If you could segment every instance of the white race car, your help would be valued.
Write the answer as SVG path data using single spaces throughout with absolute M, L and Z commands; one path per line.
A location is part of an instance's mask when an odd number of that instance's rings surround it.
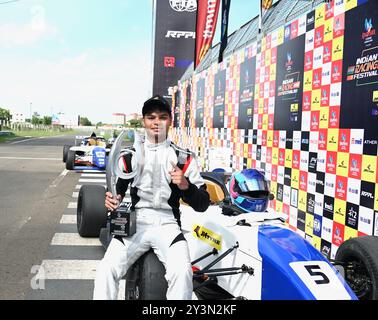
M 329 260 L 309 242 L 293 231 L 289 229 L 285 222 L 285 215 L 273 211 L 244 213 L 233 216 L 225 215 L 220 204 L 216 200 L 222 189 L 214 184 L 213 173 L 202 173 L 214 202 L 205 213 L 198 213 L 188 206 L 181 206 L 182 229 L 189 246 L 193 269 L 193 299 L 305 300 L 337 300 L 378 299 L 378 237 L 366 236 L 349 239 L 340 246 L 335 260 Z M 151 249 L 134 263 L 126 275 L 126 299 L 165 300 L 167 285 L 164 266 Z M 77 226 L 79 234 L 84 237 L 98 237 L 106 250 L 111 238 L 110 227 L 111 218 L 104 207 L 105 187 L 97 185 L 83 185 L 79 193 L 77 215 Z
M 109 154 L 111 145 L 106 141 L 106 139 L 100 136 L 75 136 L 75 146 L 65 145 L 63 148 L 63 160 L 66 164 L 66 170 L 83 169 L 87 169 L 104 170 L 106 166 L 107 161 L 107 157 Z

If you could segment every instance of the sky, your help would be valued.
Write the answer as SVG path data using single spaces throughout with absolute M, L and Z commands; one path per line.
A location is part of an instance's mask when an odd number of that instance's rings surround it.
M 94 123 L 101 122 L 110 123 L 112 113 L 140 113 L 142 103 L 152 95 L 152 0 L 0 0 L 0 107 L 24 113 L 28 119 L 32 113 L 37 112 L 42 116 L 63 113 L 69 116 L 84 116 Z M 229 33 L 234 31 L 258 14 L 260 0 L 232 0 L 229 21 Z M 220 34 L 219 22 L 213 43 L 219 42 Z

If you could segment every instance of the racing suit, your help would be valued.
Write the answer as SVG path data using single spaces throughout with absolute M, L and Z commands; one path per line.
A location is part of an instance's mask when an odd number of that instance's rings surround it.
M 123 197 L 130 183 L 131 185 L 130 191 L 132 206 L 136 210 L 137 218 L 137 232 L 131 237 L 123 237 L 115 236 L 111 241 L 104 257 L 99 264 L 96 274 L 93 299 L 117 299 L 119 282 L 126 273 L 129 267 L 143 254 L 152 248 L 159 259 L 163 264 L 166 270 L 165 277 L 168 283 L 167 299 L 192 299 L 192 274 L 191 263 L 187 243 L 180 229 L 180 217 L 179 204 L 180 198 L 197 211 L 202 212 L 208 208 L 210 201 L 204 182 L 199 172 L 195 158 L 189 151 L 179 148 L 168 139 L 158 144 L 150 143 L 147 139 L 144 143 L 144 164 L 138 164 L 139 176 L 136 181 L 119 179 L 117 183 L 117 192 Z M 171 183 L 171 178 L 169 173 L 172 169 L 171 161 L 175 163 L 181 163 L 182 170 L 189 184 L 189 189 L 182 191 L 175 184 Z M 130 158 L 129 162 L 125 161 L 123 165 L 125 171 L 130 171 Z M 135 166 L 135 159 L 129 155 L 131 159 L 131 167 Z

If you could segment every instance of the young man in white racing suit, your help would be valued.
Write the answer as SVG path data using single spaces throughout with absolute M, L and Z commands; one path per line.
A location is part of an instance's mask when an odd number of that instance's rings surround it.
M 110 210 L 115 210 L 119 201 L 123 198 L 129 185 L 132 204 L 136 211 L 137 217 L 137 224 L 136 233 L 130 237 L 113 237 L 106 252 L 97 269 L 93 299 L 117 299 L 119 282 L 126 273 L 128 269 L 140 256 L 151 248 L 165 267 L 166 271 L 165 277 L 168 283 L 167 298 L 180 300 L 191 299 L 193 287 L 191 262 L 187 243 L 180 229 L 180 213 L 179 208 L 181 199 L 197 211 L 202 212 L 208 209 L 210 201 L 204 182 L 199 172 L 197 163 L 192 153 L 187 150 L 179 148 L 168 139 L 168 131 L 172 121 L 171 109 L 168 102 L 160 96 L 155 96 L 144 103 L 142 111 L 143 119 L 146 135 L 142 148 L 144 161 L 137 163 L 137 176 L 130 180 L 118 179 L 117 186 L 117 196 L 113 196 L 110 192 L 106 192 L 105 206 Z M 121 160 L 124 171 L 129 172 L 136 163 L 136 158 L 129 154 Z

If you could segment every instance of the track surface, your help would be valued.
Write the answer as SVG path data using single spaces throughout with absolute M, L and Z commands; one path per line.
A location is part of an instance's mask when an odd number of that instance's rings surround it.
M 93 287 L 93 272 L 97 262 L 102 258 L 104 251 L 96 239 L 81 239 L 76 232 L 76 203 L 80 179 L 93 179 L 97 185 L 99 179 L 104 180 L 104 176 L 99 177 L 94 171 L 87 176 L 82 177 L 82 173 L 71 171 L 66 171 L 62 158 L 63 144 L 74 144 L 74 136 L 23 139 L 0 144 L 0 299 L 91 299 Z M 36 276 L 41 274 L 44 270 L 46 280 L 40 281 Z

